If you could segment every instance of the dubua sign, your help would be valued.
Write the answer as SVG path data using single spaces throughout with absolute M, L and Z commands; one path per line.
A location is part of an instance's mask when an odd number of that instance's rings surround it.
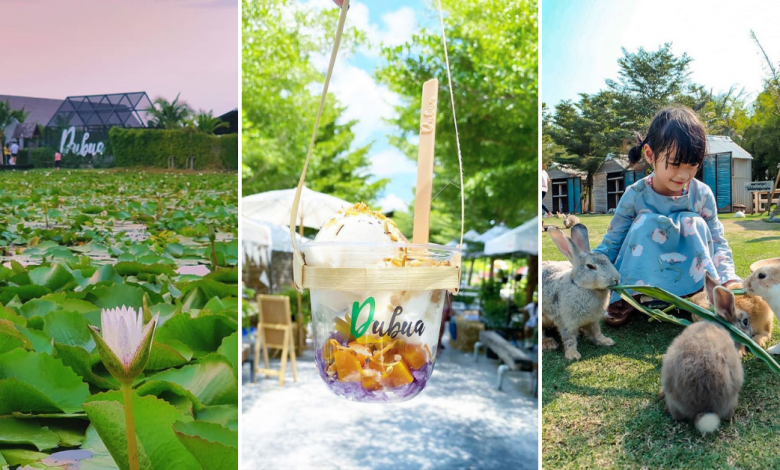
M 64 154 L 71 153 L 82 156 L 88 156 L 103 155 L 105 148 L 105 144 L 102 142 L 87 142 L 90 136 L 90 132 L 84 131 L 80 143 L 76 143 L 76 129 L 72 125 L 70 128 L 63 130 L 60 147 L 60 153 Z

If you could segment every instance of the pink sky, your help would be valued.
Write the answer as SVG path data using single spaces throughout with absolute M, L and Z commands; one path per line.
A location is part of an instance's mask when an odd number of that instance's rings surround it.
M 144 91 L 153 99 L 160 96 L 172 101 L 178 93 L 195 109 L 213 110 L 216 116 L 236 108 L 238 103 L 239 39 L 239 0 L 0 0 L 0 94 L 55 98 L 77 95 Z

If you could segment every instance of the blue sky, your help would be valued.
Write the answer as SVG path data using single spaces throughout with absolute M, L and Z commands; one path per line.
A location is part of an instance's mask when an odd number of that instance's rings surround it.
M 621 46 L 634 53 L 640 46 L 648 50 L 658 49 L 664 42 L 671 42 L 673 52 L 678 56 L 685 52 L 693 59 L 691 80 L 713 89 L 715 93 L 726 91 L 734 84 L 754 96 L 762 87 L 762 79 L 765 75 L 764 62 L 757 47 L 750 37 L 750 29 L 754 30 L 773 63 L 780 63 L 780 2 L 753 0 L 736 2 L 724 0 L 595 0 L 588 1 L 542 0 L 542 100 L 551 108 L 563 99 L 577 100 L 579 92 L 594 93 L 605 87 L 604 80 L 617 78 L 617 59 L 622 55 Z
M 372 173 L 378 178 L 388 178 L 392 180 L 377 200 L 384 210 L 403 209 L 413 198 L 413 188 L 416 183 L 416 162 L 408 158 L 388 143 L 387 136 L 396 130 L 382 120 L 394 117 L 393 105 L 400 103 L 399 98 L 385 86 L 378 83 L 374 77 L 375 70 L 384 62 L 379 55 L 379 44 L 403 44 L 423 25 L 431 25 L 431 16 L 423 0 L 366 0 L 352 1 L 346 24 L 355 26 L 367 33 L 372 48 L 362 48 L 349 57 L 340 56 L 333 74 L 330 90 L 347 109 L 343 116 L 345 120 L 355 119 L 359 121 L 353 130 L 357 136 L 352 146 L 361 146 L 373 141 L 369 157 L 372 163 Z M 331 0 L 309 0 L 308 3 L 318 8 L 336 8 Z M 315 57 L 312 62 L 324 72 L 327 67 L 327 58 Z

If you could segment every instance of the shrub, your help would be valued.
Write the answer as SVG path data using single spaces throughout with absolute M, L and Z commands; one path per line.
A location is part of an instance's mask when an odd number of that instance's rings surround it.
M 168 168 L 169 157 L 173 156 L 175 168 L 186 168 L 187 157 L 195 157 L 195 169 L 225 169 L 234 170 L 238 168 L 238 134 L 218 136 L 183 129 L 173 130 L 151 129 L 130 129 L 115 127 L 110 130 L 109 136 L 114 153 L 116 167 L 146 166 Z
M 55 149 L 47 147 L 41 147 L 30 150 L 31 162 L 35 168 L 46 168 L 54 166 L 54 159 Z

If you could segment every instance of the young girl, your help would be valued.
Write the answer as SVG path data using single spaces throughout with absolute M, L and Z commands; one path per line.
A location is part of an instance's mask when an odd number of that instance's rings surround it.
M 619 203 L 602 243 L 594 251 L 607 255 L 619 271 L 622 285 L 649 285 L 659 287 L 679 296 L 694 294 L 704 286 L 704 271 L 708 271 L 726 285 L 741 280 L 736 276 L 731 251 L 725 238 L 723 226 L 718 220 L 716 201 L 710 187 L 693 178 L 703 163 L 706 150 L 706 135 L 704 126 L 692 110 L 685 107 L 665 108 L 655 116 L 645 137 L 638 136 L 638 143 L 630 149 L 628 157 L 632 164 L 643 158 L 653 167 L 653 173 L 627 188 Z M 614 293 L 605 318 L 606 323 L 613 326 L 625 324 L 633 309 Z

